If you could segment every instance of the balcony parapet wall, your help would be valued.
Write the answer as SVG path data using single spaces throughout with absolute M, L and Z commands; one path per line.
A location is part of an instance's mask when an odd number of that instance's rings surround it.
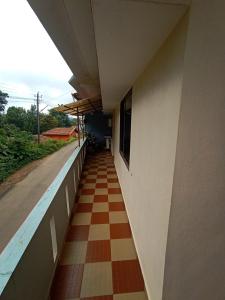
M 86 142 L 84 139 L 79 147 L 76 148 L 56 177 L 10 241 L 0 255 L 0 296 L 1 300 L 9 300 L 31 299 L 33 300 L 48 299 L 49 291 L 54 274 L 62 248 L 69 223 L 72 210 L 74 205 L 81 173 L 86 153 Z

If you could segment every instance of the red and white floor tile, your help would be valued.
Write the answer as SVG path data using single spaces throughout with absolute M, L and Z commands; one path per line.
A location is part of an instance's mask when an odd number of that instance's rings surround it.
M 143 279 L 132 237 L 130 228 L 122 196 L 120 187 L 111 155 L 105 152 L 94 156 L 86 161 L 82 174 L 77 207 L 73 217 L 59 265 L 56 272 L 51 291 L 51 300 L 58 300 L 147 300 Z

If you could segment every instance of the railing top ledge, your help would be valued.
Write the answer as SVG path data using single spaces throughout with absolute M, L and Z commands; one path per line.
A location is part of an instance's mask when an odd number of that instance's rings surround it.
M 77 147 L 62 168 L 56 177 L 42 196 L 38 202 L 27 217 L 23 223 L 16 232 L 7 245 L 0 254 L 0 295 L 1 295 L 8 282 L 26 249 L 28 246 L 37 229 L 44 217 L 62 183 L 64 179 L 71 167 L 73 163 L 78 156 L 84 145 L 85 145 L 86 139 L 83 141 L 81 141 L 80 147 Z

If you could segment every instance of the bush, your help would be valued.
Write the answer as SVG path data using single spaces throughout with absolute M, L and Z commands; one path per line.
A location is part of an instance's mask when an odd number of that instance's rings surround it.
M 33 139 L 32 135 L 25 131 L 21 131 L 13 125 L 4 125 L 0 130 L 0 182 L 4 181 L 9 175 L 26 164 L 34 160 L 40 159 L 58 150 L 62 147 L 75 140 L 74 138 L 67 141 L 48 140 L 40 144 L 35 143 Z

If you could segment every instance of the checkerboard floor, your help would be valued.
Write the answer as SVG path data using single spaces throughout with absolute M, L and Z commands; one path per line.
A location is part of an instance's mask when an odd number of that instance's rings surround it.
M 57 268 L 51 291 L 51 300 L 76 300 L 80 299 L 85 300 L 147 300 L 143 279 L 132 237 L 130 228 L 119 184 L 112 157 L 109 153 L 105 152 L 94 156 L 86 160 L 82 174 L 77 205 L 73 216 L 60 262 Z

